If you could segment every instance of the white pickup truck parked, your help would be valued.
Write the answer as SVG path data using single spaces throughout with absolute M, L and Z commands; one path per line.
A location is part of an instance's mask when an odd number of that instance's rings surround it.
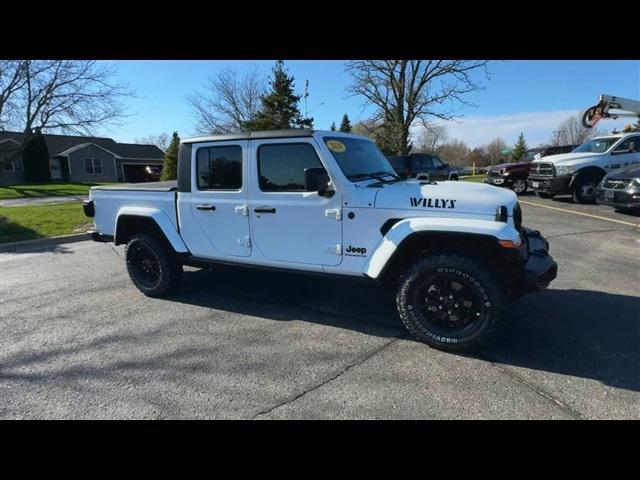
M 410 332 L 418 339 L 441 349 L 466 350 L 477 347 L 489 338 L 502 317 L 507 301 L 528 292 L 544 289 L 556 276 L 557 266 L 548 253 L 548 243 L 539 233 L 525 228 L 515 193 L 476 183 L 401 179 L 372 141 L 365 137 L 335 132 L 291 130 L 184 139 L 179 147 L 178 182 L 93 187 L 84 208 L 95 224 L 94 240 L 126 244 L 126 264 L 133 283 L 147 296 L 167 295 L 181 282 L 182 266 L 213 267 L 218 264 L 284 269 L 317 274 L 367 278 L 394 288 L 399 315 Z
M 528 178 L 528 184 L 540 198 L 552 198 L 557 195 L 566 194 L 571 194 L 576 203 L 596 203 L 596 187 L 607 173 L 635 164 L 640 164 L 640 132 L 595 137 L 576 148 L 570 153 L 548 156 L 532 162 Z

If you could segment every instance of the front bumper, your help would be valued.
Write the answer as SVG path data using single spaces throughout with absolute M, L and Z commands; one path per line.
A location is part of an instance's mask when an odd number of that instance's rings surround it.
M 617 190 L 598 188 L 596 195 L 596 202 L 599 204 L 603 204 L 618 208 L 640 208 L 640 187 L 636 187 L 632 188 L 628 188 L 625 190 Z
M 544 290 L 557 276 L 558 265 L 549 254 L 549 243 L 539 232 L 523 227 L 521 235 L 526 245 L 526 261 L 524 268 L 522 279 L 522 284 L 523 290 L 527 292 Z
M 512 180 L 507 177 L 498 177 L 486 176 L 484 183 L 486 183 L 490 185 L 499 186 L 509 186 L 512 182 L 510 181 Z
M 551 194 L 563 194 L 571 192 L 569 186 L 572 178 L 570 175 L 549 177 L 550 176 L 538 176 L 530 174 L 527 180 L 527 185 L 535 191 L 538 191 Z

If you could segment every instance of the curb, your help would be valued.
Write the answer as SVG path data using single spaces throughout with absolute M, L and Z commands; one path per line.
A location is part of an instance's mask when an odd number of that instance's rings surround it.
M 82 233 L 53 237 L 24 241 L 0 244 L 0 253 L 15 252 L 19 252 L 29 250 L 34 250 L 44 248 L 51 246 L 69 243 L 73 243 L 92 239 L 88 231 Z

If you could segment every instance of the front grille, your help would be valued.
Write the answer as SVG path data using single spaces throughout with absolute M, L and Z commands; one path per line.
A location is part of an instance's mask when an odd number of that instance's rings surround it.
M 530 172 L 539 176 L 549 176 L 551 177 L 555 175 L 555 169 L 553 163 L 536 163 L 531 168 Z
M 490 176 L 488 177 L 495 177 L 500 178 L 501 176 L 499 170 L 490 170 L 488 175 Z
M 513 211 L 513 217 L 514 225 L 517 231 L 520 233 L 522 232 L 522 220 L 523 220 L 521 207 L 520 207 L 519 203 L 516 203 L 516 204 Z
M 632 180 L 630 179 L 620 179 L 612 180 L 608 179 L 603 183 L 603 187 L 608 189 L 621 190 L 625 190 L 630 184 Z

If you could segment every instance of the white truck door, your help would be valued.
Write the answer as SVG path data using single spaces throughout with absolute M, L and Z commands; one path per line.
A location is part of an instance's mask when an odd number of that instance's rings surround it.
M 607 166 L 605 167 L 608 171 L 612 171 L 630 166 L 631 165 L 640 163 L 640 135 L 634 135 L 627 138 L 614 148 L 607 159 Z
M 203 242 L 190 242 L 201 246 L 202 251 L 191 251 L 196 256 L 211 257 L 238 256 L 247 258 L 251 253 L 250 231 L 249 226 L 247 165 L 248 161 L 248 141 L 229 141 L 195 145 L 192 190 L 190 197 L 190 205 L 192 217 L 201 229 L 201 234 L 208 239 L 210 248 L 202 247 Z
M 321 161 L 321 155 L 312 139 L 303 138 L 287 139 L 251 140 L 251 192 L 250 209 L 252 234 L 256 249 L 266 258 L 277 262 L 335 266 L 342 262 L 342 246 L 341 195 L 337 190 L 331 198 L 322 197 L 316 192 L 304 191 L 305 168 L 326 168 Z

